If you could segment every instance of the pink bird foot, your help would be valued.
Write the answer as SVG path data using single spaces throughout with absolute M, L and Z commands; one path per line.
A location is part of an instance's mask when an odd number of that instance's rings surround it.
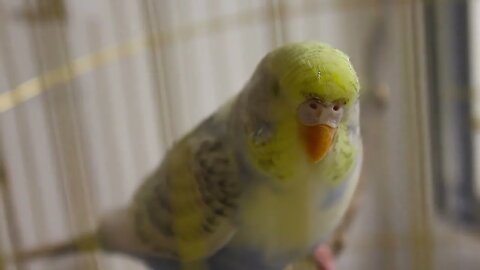
M 314 257 L 316 261 L 318 269 L 319 270 L 336 270 L 334 258 L 335 260 L 335 258 L 331 249 L 328 245 L 321 245 L 316 249 L 314 253 Z

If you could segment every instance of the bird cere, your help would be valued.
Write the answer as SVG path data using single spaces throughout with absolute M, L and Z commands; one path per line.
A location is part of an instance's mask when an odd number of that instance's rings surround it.
M 148 176 L 138 189 L 131 203 L 105 215 L 96 230 L 64 244 L 17 254 L 17 259 L 25 260 L 43 256 L 56 256 L 67 252 L 99 249 L 127 254 L 145 262 L 152 269 L 166 270 L 183 269 L 207 269 L 216 270 L 243 269 L 282 270 L 296 263 L 308 263 L 320 269 L 332 269 L 331 263 L 324 261 L 314 254 L 326 242 L 346 211 L 356 186 L 362 161 L 362 146 L 359 128 L 359 84 L 357 76 L 347 56 L 342 52 L 324 43 L 311 41 L 290 44 L 273 50 L 261 60 L 249 81 L 236 96 L 174 144 L 156 170 Z

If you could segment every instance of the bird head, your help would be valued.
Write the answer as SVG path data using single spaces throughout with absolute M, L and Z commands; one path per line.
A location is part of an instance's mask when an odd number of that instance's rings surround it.
M 327 156 L 335 143 L 338 131 L 341 126 L 346 124 L 349 112 L 358 99 L 359 93 L 359 85 L 358 78 L 347 56 L 340 51 L 326 44 L 317 42 L 302 42 L 284 46 L 274 50 L 265 56 L 261 62 L 247 87 L 248 91 L 247 122 L 249 137 L 249 151 L 258 166 L 265 171 L 284 171 L 291 166 L 292 160 L 300 160 L 312 164 L 321 163 Z

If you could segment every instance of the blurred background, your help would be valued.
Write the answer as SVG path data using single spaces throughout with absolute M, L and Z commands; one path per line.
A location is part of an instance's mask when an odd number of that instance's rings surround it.
M 0 255 L 64 240 L 93 228 L 102 213 L 126 203 L 143 178 L 157 165 L 172 142 L 240 90 L 264 54 L 274 47 L 293 41 L 318 40 L 329 43 L 347 53 L 359 74 L 362 86 L 362 128 L 366 152 L 358 210 L 352 225 L 346 236 L 345 249 L 338 263 L 339 269 L 480 269 L 480 2 L 456 0 L 257 0 L 82 0 L 0 0 Z M 139 270 L 144 268 L 140 263 L 121 256 L 99 253 L 42 260 L 20 265 L 0 265 L 0 269 L 66 269 Z

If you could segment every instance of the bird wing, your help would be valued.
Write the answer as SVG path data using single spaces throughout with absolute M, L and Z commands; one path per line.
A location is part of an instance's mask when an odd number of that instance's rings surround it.
M 135 216 L 135 226 L 138 236 L 144 244 L 157 255 L 187 261 L 192 261 L 210 256 L 225 245 L 231 239 L 235 232 L 234 216 L 241 190 L 239 173 L 238 168 L 231 145 L 226 138 L 226 125 L 224 120 L 211 117 L 185 138 L 176 144 L 167 155 L 161 167 L 153 174 L 147 180 L 136 196 L 132 209 Z

